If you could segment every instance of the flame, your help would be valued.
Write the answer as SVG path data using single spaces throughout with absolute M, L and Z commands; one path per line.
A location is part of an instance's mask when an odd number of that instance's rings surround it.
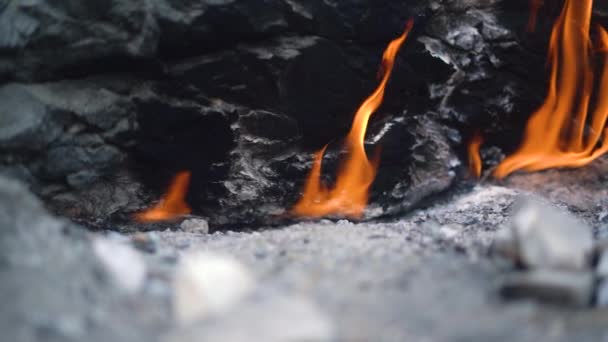
M 608 110 L 608 58 L 604 57 L 603 69 L 599 81 L 594 80 L 594 64 L 591 42 L 589 35 L 593 0 L 566 0 L 561 14 L 553 29 L 548 55 L 551 71 L 548 94 L 544 104 L 532 115 L 527 124 L 523 143 L 515 153 L 501 162 L 494 173 L 497 178 L 502 178 L 517 170 L 534 171 L 557 167 L 579 167 L 587 164 L 608 151 L 608 132 L 605 128 Z M 599 41 L 599 51 L 604 50 L 608 43 L 608 33 L 600 27 Z M 592 112 L 590 100 L 595 83 L 598 87 L 597 91 L 598 97 Z
M 369 119 L 382 102 L 386 86 L 392 72 L 396 55 L 401 46 L 406 39 L 413 26 L 413 21 L 409 20 L 402 35 L 390 43 L 384 53 L 380 71 L 382 75 L 381 83 L 373 93 L 365 100 L 356 113 L 350 131 L 345 140 L 345 149 L 347 154 L 340 167 L 334 187 L 330 189 L 320 182 L 322 160 L 327 146 L 322 149 L 315 154 L 314 163 L 305 183 L 303 195 L 291 210 L 292 214 L 297 216 L 314 217 L 321 217 L 329 215 L 339 215 L 351 218 L 358 218 L 362 216 L 368 200 L 368 191 L 376 176 L 377 162 L 371 162 L 367 157 L 364 146 L 364 139 Z
M 480 147 L 483 142 L 483 138 L 480 133 L 476 133 L 471 140 L 468 146 L 469 169 L 471 174 L 477 178 L 480 178 L 482 169 L 482 163 L 481 158 L 479 152 Z
M 608 52 L 608 32 L 605 30 L 600 26 L 598 26 L 598 29 L 599 43 L 597 48 L 598 52 Z
M 544 0 L 530 0 L 530 16 L 527 25 L 527 29 L 526 27 L 527 32 L 534 32 L 536 28 L 538 13 L 540 9 L 544 4 Z
M 191 213 L 191 209 L 185 201 L 185 197 L 189 185 L 191 173 L 187 171 L 183 171 L 178 173 L 172 181 L 166 194 L 161 199 L 159 203 L 155 206 L 142 212 L 135 214 L 134 217 L 137 221 L 144 223 L 163 221 L 171 220 L 183 215 L 187 215 Z

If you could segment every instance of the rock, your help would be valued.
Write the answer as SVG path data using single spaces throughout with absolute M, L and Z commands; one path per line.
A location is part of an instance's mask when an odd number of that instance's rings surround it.
M 532 268 L 545 268 L 571 270 L 585 270 L 590 268 L 593 245 L 593 233 L 591 228 L 572 215 L 531 198 L 521 198 L 517 204 L 508 225 L 512 231 L 518 247 L 518 258 L 524 266 Z
M 519 253 L 517 241 L 514 234 L 513 230 L 506 228 L 502 228 L 496 232 L 490 249 L 493 254 L 502 256 L 514 262 L 519 262 Z
M 0 122 L 0 149 L 36 150 L 45 148 L 49 143 L 57 138 L 61 132 L 59 125 L 51 120 L 50 111 L 47 106 L 33 96 L 26 86 L 15 84 L 9 84 L 0 87 L 0 115 L 2 119 Z
M 134 247 L 144 252 L 149 253 L 156 253 L 158 248 L 158 244 L 160 239 L 156 232 L 151 232 L 145 233 L 139 232 L 134 234 L 131 238 Z
M 197 218 L 195 219 L 188 219 L 184 221 L 180 224 L 180 228 L 185 232 L 194 233 L 205 234 L 209 233 L 209 227 L 208 222 L 204 219 Z
M 84 63 L 98 64 L 98 69 L 103 69 L 103 64 L 94 63 L 105 57 L 134 58 L 154 55 L 158 44 L 158 27 L 153 15 L 150 1 L 143 0 L 127 1 L 110 1 L 102 5 L 85 4 L 74 1 L 56 2 L 44 0 L 27 3 L 10 2 L 1 9 L 0 16 L 0 50 L 11 52 L 0 57 L 0 76 L 27 79 L 48 77 L 51 71 Z
M 514 136 L 507 128 L 517 122 L 516 113 L 531 113 L 525 107 L 545 93 L 544 52 L 535 58 L 516 38 L 521 27 L 506 26 L 523 18 L 521 6 L 507 6 L 497 12 L 498 1 L 406 1 L 329 1 L 271 0 L 259 2 L 223 1 L 112 0 L 103 6 L 75 1 L 39 0 L 27 3 L 6 2 L 0 18 L 0 78 L 21 82 L 0 89 L 0 112 L 11 121 L 10 128 L 0 127 L 0 165 L 25 167 L 40 186 L 35 189 L 53 211 L 101 229 L 127 226 L 132 213 L 160 198 L 170 180 L 178 171 L 192 171 L 192 185 L 187 199 L 195 215 L 206 217 L 214 229 L 275 224 L 297 199 L 315 151 L 330 143 L 323 176 L 331 181 L 343 138 L 350 127 L 353 113 L 375 86 L 382 49 L 403 30 L 404 23 L 413 16 L 416 28 L 398 55 L 382 106 L 371 119 L 367 137 L 369 151 L 381 147 L 380 166 L 370 194 L 370 206 L 365 218 L 402 214 L 419 205 L 423 200 L 450 187 L 460 174 L 459 152 L 464 135 L 472 127 L 488 127 L 491 137 Z M 537 72 L 538 82 L 529 82 L 530 70 Z M 525 72 L 519 71 L 519 61 L 525 61 Z
M 604 308 L 608 307 L 608 279 L 604 279 L 598 283 L 596 293 L 596 305 L 602 308 Z
M 598 249 L 597 253 L 598 257 L 598 261 L 595 269 L 597 276 L 604 279 L 608 279 L 608 246 L 605 241 L 602 243 L 598 243 Z
M 2 271 L 2 280 L 0 284 L 0 300 L 4 305 L 1 311 L 0 329 L 4 339 L 12 341 L 79 341 L 83 340 L 99 342 L 114 341 L 151 340 L 153 327 L 165 324 L 160 320 L 150 319 L 152 311 L 157 313 L 167 311 L 152 300 L 143 300 L 136 305 L 124 305 L 128 303 L 134 304 L 135 298 L 121 290 L 116 286 L 106 266 L 96 257 L 89 233 L 67 221 L 53 217 L 44 209 L 42 203 L 19 182 L 0 177 L 0 256 L 0 267 Z M 133 260 L 119 259 L 121 263 L 128 264 Z
M 594 279 L 593 274 L 589 272 L 564 271 L 540 269 L 524 272 L 516 272 L 507 275 L 502 283 L 500 291 L 502 296 L 507 299 L 533 299 L 550 303 L 580 307 L 590 306 L 593 293 Z
M 174 280 L 175 293 L 174 302 L 174 314 L 179 324 L 187 324 L 201 319 L 209 315 L 220 314 L 228 311 L 255 288 L 255 281 L 253 277 L 245 267 L 237 261 L 229 257 L 221 256 L 208 253 L 194 253 L 183 255 L 177 268 Z
M 266 341 L 271 342 L 294 341 L 333 341 L 333 327 L 329 318 L 319 309 L 317 305 L 307 298 L 297 296 L 275 295 L 256 296 L 245 301 L 226 314 L 174 332 L 163 341 L 169 342 L 222 341 L 232 342 L 245 341 Z
M 129 293 L 136 293 L 143 285 L 146 278 L 146 264 L 141 254 L 136 250 L 124 242 L 117 241 L 106 238 L 97 237 L 93 241 L 93 250 L 105 269 L 112 279 L 114 283 L 122 289 Z

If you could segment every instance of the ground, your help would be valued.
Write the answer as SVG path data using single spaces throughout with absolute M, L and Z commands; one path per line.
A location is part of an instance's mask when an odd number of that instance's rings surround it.
M 608 164 L 605 159 L 584 170 L 546 172 L 533 175 L 517 175 L 504 182 L 489 180 L 463 186 L 438 199 L 429 207 L 419 209 L 403 217 L 385 222 L 314 221 L 247 232 L 186 232 L 176 222 L 171 230 L 124 235 L 117 233 L 85 233 L 65 222 L 61 223 L 78 232 L 65 235 L 66 245 L 47 244 L 48 250 L 66 249 L 52 260 L 42 260 L 38 266 L 12 261 L 3 263 L 4 275 L 13 279 L 5 284 L 21 283 L 22 287 L 14 285 L 5 292 L 4 314 L 13 321 L 20 319 L 21 330 L 9 325 L 3 329 L 15 341 L 43 340 L 51 335 L 58 341 L 79 339 L 86 335 L 91 340 L 157 340 L 170 342 L 263 340 L 268 341 L 299 340 L 360 341 L 538 341 L 601 341 L 608 338 L 608 312 L 599 308 L 572 308 L 546 305 L 530 301 L 507 301 L 499 295 L 500 282 L 510 265 L 489 252 L 495 232 L 508 220 L 512 205 L 519 195 L 530 192 L 543 195 L 558 206 L 569 210 L 594 227 L 597 238 L 605 237 L 605 187 L 602 174 Z M 217 310 L 210 305 L 191 321 L 181 319 L 175 299 L 179 294 L 197 304 L 201 294 L 179 282 L 188 282 L 179 273 L 185 259 L 210 257 L 217 256 L 236 261 L 248 276 L 244 278 L 221 276 L 202 296 L 222 296 L 231 289 L 230 279 L 251 279 L 245 295 Z M 95 244 L 100 239 L 127 247 L 136 254 L 127 260 L 121 259 L 124 269 L 107 266 L 103 259 L 120 258 L 119 249 L 106 255 L 85 248 L 65 249 L 68 244 Z M 44 293 L 38 297 L 65 295 L 72 316 L 67 316 L 61 302 L 42 299 L 35 308 L 31 301 L 15 298 L 28 298 L 36 293 Z M 125 285 L 125 279 L 139 272 L 138 268 L 145 269 L 145 276 L 133 290 Z M 16 203 L 21 209 L 33 206 L 31 221 L 42 209 L 28 193 L 25 204 Z M 13 256 L 25 253 L 50 253 L 43 249 L 25 249 L 10 252 Z M 81 299 L 68 298 L 71 292 L 78 288 L 89 293 Z M 23 270 L 32 267 L 44 268 L 46 272 L 25 276 Z M 19 236 L 17 243 L 37 247 L 28 237 Z M 64 259 L 73 261 L 72 271 L 55 262 Z M 44 222 L 64 222 L 44 216 Z M 23 223 L 24 217 L 10 222 Z M 100 260 L 90 261 L 93 253 Z M 88 318 L 69 320 L 80 315 Z

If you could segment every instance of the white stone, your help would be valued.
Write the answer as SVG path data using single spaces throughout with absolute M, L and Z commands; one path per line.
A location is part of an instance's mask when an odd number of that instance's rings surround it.
M 458 236 L 459 232 L 460 231 L 451 226 L 442 226 L 440 229 L 440 234 L 442 234 L 443 238 L 447 240 L 452 240 Z
M 188 219 L 182 222 L 180 226 L 181 230 L 185 232 L 191 233 L 208 234 L 209 232 L 209 227 L 208 222 L 204 219 L 198 218 L 194 218 L 192 219 Z
M 227 311 L 253 290 L 255 285 L 254 278 L 244 266 L 233 258 L 204 252 L 197 252 L 183 255 L 179 263 L 174 280 L 175 293 L 174 302 L 174 311 L 177 321 L 182 324 L 187 324 L 205 317 L 211 314 L 220 314 Z
M 100 237 L 93 238 L 93 249 L 95 254 L 112 280 L 117 286 L 130 293 L 135 293 L 143 286 L 147 272 L 147 268 L 143 256 L 126 242 Z
M 517 244 L 520 261 L 526 266 L 534 268 L 548 268 L 570 270 L 582 270 L 590 268 L 590 260 L 593 249 L 593 233 L 590 227 L 570 214 L 531 198 L 520 199 L 516 205 L 516 209 L 509 223 L 515 237 Z
M 493 239 L 491 248 L 492 252 L 507 258 L 516 263 L 519 259 L 519 252 L 517 242 L 515 238 L 515 235 L 513 230 L 503 227 L 502 226 L 495 234 Z
M 170 342 L 220 341 L 225 342 L 255 341 L 274 342 L 297 341 L 332 341 L 334 336 L 334 327 L 329 317 L 311 300 L 305 297 L 280 295 L 276 294 L 265 298 L 251 296 L 230 311 L 213 319 L 196 324 L 185 326 L 173 331 L 161 341 Z

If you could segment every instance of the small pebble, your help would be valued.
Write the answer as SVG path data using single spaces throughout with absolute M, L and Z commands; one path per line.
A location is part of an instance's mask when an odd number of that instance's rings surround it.
M 182 222 L 180 226 L 180 227 L 182 231 L 190 233 L 207 234 L 209 233 L 209 227 L 208 222 L 204 219 L 198 218 L 194 218 L 192 219 L 188 219 Z
M 590 269 L 593 249 L 593 232 L 591 228 L 573 215 L 530 198 L 519 199 L 519 201 L 509 223 L 514 235 L 517 248 L 516 253 L 520 261 L 526 266 L 532 268 L 546 268 L 579 271 Z
M 131 238 L 132 243 L 134 247 L 141 251 L 152 254 L 156 252 L 158 248 L 158 244 L 159 238 L 157 234 L 153 232 L 145 233 L 140 232 L 133 235 Z
M 178 323 L 187 324 L 213 314 L 220 314 L 229 310 L 239 301 L 253 290 L 255 286 L 255 280 L 248 270 L 234 258 L 209 253 L 198 252 L 183 255 L 178 265 L 174 281 L 175 292 L 174 305 L 174 310 Z
M 114 240 L 112 240 L 102 237 L 98 237 L 93 240 L 93 249 L 95 254 L 110 276 L 113 281 L 117 286 L 130 293 L 135 293 L 143 286 L 146 276 L 147 271 L 145 262 L 142 255 L 128 244 Z

